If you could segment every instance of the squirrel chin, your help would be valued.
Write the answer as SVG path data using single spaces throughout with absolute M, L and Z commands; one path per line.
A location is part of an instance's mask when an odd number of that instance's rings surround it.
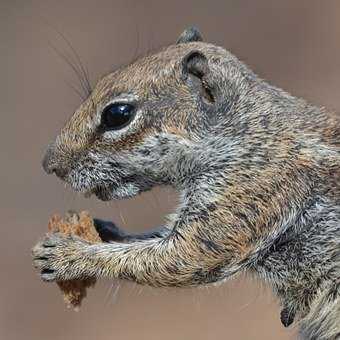
M 109 201 L 115 199 L 124 199 L 131 198 L 138 195 L 141 191 L 139 187 L 133 183 L 124 183 L 124 185 L 119 186 L 104 187 L 98 188 L 93 191 L 97 198 L 103 201 Z

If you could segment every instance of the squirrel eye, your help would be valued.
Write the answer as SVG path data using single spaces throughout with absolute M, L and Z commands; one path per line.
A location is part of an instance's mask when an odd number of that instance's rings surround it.
M 109 105 L 103 110 L 101 120 L 101 125 L 104 129 L 111 130 L 118 130 L 123 128 L 129 124 L 132 120 L 134 116 L 135 110 L 134 106 L 130 104 L 124 103 L 114 103 Z

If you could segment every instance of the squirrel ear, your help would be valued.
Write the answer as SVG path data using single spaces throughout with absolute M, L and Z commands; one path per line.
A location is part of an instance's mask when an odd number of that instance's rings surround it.
M 208 73 L 209 68 L 208 67 L 208 63 L 207 59 L 203 53 L 195 50 L 190 52 L 183 58 L 182 63 L 182 72 L 185 79 L 190 75 L 192 75 L 198 78 L 202 79 L 204 75 Z
M 212 86 L 209 85 L 209 75 L 210 71 L 207 58 L 202 52 L 193 50 L 189 53 L 183 58 L 182 63 L 182 76 L 185 81 L 189 81 L 194 88 L 200 93 L 205 102 L 211 104 L 215 103 L 215 94 Z
M 177 44 L 188 43 L 190 42 L 201 41 L 203 40 L 202 36 L 200 32 L 197 27 L 192 26 L 192 27 L 187 28 L 179 37 L 176 43 Z

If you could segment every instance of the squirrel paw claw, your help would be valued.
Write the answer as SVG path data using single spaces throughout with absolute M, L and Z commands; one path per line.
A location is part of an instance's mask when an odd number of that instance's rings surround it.
M 85 243 L 76 237 L 70 236 L 65 236 L 58 233 L 47 234 L 44 239 L 38 243 L 32 250 L 33 261 L 34 267 L 40 271 L 40 275 L 43 281 L 60 281 L 74 279 L 80 274 L 75 269 L 75 263 L 79 257 L 79 250 Z

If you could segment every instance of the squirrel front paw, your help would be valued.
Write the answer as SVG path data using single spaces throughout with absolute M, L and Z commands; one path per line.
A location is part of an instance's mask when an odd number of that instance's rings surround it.
M 34 265 L 40 272 L 42 280 L 47 281 L 60 281 L 83 278 L 86 276 L 83 270 L 87 267 L 82 264 L 84 261 L 81 250 L 89 244 L 75 236 L 66 236 L 59 233 L 52 233 L 46 235 L 44 239 L 38 243 L 32 250 L 33 261 Z

